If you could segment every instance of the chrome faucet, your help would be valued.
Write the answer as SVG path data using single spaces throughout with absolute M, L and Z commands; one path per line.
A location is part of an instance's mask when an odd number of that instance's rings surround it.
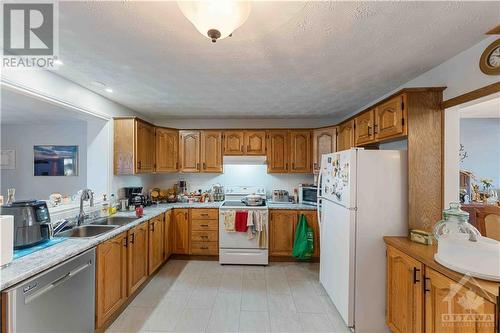
M 82 224 L 86 216 L 84 212 L 83 206 L 83 202 L 89 200 L 90 202 L 90 207 L 93 207 L 94 203 L 93 204 L 94 195 L 93 191 L 89 189 L 84 189 L 81 194 L 80 201 L 80 209 L 77 221 L 77 226 L 83 225 Z

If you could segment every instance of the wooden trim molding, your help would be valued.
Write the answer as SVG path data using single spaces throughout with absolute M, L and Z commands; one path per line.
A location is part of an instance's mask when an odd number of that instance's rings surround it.
M 452 98 L 447 100 L 443 102 L 442 107 L 444 109 L 452 107 L 458 105 L 492 94 L 500 92 L 500 81 L 494 83 L 475 90 L 469 92 Z

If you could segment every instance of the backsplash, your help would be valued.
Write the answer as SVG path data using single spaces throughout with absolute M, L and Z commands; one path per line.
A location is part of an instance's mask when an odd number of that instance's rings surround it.
M 209 174 L 205 173 L 201 174 L 188 173 L 176 174 L 156 174 L 153 182 L 154 187 L 165 188 L 171 187 L 180 180 L 187 180 L 188 191 L 194 191 L 200 189 L 205 190 L 210 188 L 213 184 L 218 183 L 224 186 L 231 185 L 236 185 L 247 186 L 251 185 L 258 186 L 265 186 L 268 196 L 271 194 L 273 189 L 285 189 L 292 193 L 294 188 L 297 188 L 300 183 L 313 183 L 314 179 L 313 175 L 309 174 L 267 174 L 267 165 L 224 165 L 224 173 L 220 174 Z

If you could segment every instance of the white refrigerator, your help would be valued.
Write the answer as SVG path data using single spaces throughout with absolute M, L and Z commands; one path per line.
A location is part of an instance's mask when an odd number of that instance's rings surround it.
M 391 150 L 367 150 L 356 148 L 322 156 L 321 169 L 318 179 L 318 217 L 320 229 L 320 281 L 346 324 L 356 332 L 390 332 L 385 323 L 386 273 L 385 244 L 382 237 L 386 235 L 407 235 L 407 208 L 408 204 L 407 167 L 407 151 Z

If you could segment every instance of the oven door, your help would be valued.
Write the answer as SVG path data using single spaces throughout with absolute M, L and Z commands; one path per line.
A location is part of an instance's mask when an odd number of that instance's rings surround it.
M 219 215 L 219 248 L 224 249 L 268 249 L 267 241 L 263 247 L 259 247 L 259 238 L 257 234 L 253 239 L 248 239 L 248 234 L 245 232 L 226 232 L 224 229 L 224 216 L 221 212 Z M 266 241 L 268 238 L 268 223 L 266 223 Z

